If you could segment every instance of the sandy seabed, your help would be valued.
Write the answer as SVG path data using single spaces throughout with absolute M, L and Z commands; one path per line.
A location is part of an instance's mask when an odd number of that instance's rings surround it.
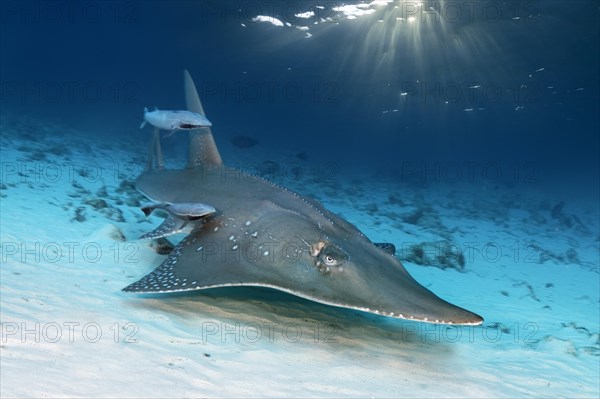
M 279 177 L 278 183 L 315 197 L 361 229 L 374 242 L 394 242 L 410 274 L 441 297 L 484 316 L 485 324 L 479 327 L 457 327 L 408 322 L 317 304 L 275 291 L 256 288 L 229 288 L 186 294 L 146 297 L 119 291 L 152 270 L 164 260 L 151 243 L 134 239 L 161 223 L 158 217 L 145 218 L 139 207 L 144 201 L 131 185 L 144 166 L 145 145 L 89 140 L 60 126 L 2 120 L 1 243 L 1 397 L 13 397 L 462 397 L 597 397 L 599 393 L 599 249 L 598 202 L 553 195 L 534 185 L 509 186 L 490 182 L 422 185 L 369 175 L 347 178 L 340 174 L 317 182 L 309 174 Z M 465 256 L 463 268 L 423 266 L 407 261 L 407 249 L 422 242 L 446 242 Z M 274 160 L 260 146 L 244 150 L 222 146 L 225 160 L 256 162 L 278 169 L 295 155 L 293 151 Z M 296 159 L 295 164 L 308 169 L 311 159 Z

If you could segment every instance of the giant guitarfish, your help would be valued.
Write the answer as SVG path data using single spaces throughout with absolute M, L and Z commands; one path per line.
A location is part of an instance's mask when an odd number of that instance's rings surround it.
M 163 293 L 199 290 L 216 287 L 249 286 L 269 287 L 320 303 L 398 318 L 425 322 L 445 324 L 479 325 L 484 321 L 480 316 L 443 300 L 417 282 L 390 250 L 390 245 L 375 245 L 352 224 L 324 208 L 319 202 L 258 177 L 224 165 L 215 143 L 210 126 L 190 131 L 188 165 L 183 169 L 165 169 L 162 162 L 159 142 L 154 141 L 155 166 L 150 158 L 148 169 L 137 179 L 136 188 L 152 201 L 161 204 L 198 204 L 203 208 L 210 207 L 211 213 L 192 221 L 191 232 L 179 242 L 160 266 L 138 281 L 126 287 L 124 291 L 142 293 Z M 187 110 L 206 116 L 196 89 L 188 72 L 183 71 Z M 162 234 L 147 234 L 154 238 Z

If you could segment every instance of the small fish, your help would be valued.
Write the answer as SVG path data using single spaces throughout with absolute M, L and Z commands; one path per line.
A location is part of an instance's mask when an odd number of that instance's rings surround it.
M 164 222 L 156 229 L 141 236 L 140 239 L 155 239 L 183 232 L 190 222 L 205 218 L 215 213 L 216 209 L 209 205 L 201 203 L 173 203 L 165 202 L 148 205 L 141 208 L 141 209 L 147 217 L 156 209 L 161 209 L 167 212 L 168 216 Z
M 198 113 L 185 110 L 158 110 L 150 111 L 146 108 L 144 108 L 144 119 L 140 126 L 140 130 L 148 123 L 160 129 L 167 130 L 173 132 L 177 130 L 187 130 L 212 126 L 212 123 L 205 117 Z
M 241 135 L 243 136 L 238 136 L 234 137 L 231 141 L 233 145 L 239 148 L 244 148 L 244 149 L 252 147 L 258 144 L 258 140 L 248 136 L 245 136 Z
M 161 209 L 175 216 L 190 220 L 194 220 L 216 212 L 215 208 L 209 205 L 201 203 L 173 203 L 166 202 L 162 203 L 158 203 L 144 206 L 141 209 L 147 217 L 149 215 L 156 209 Z

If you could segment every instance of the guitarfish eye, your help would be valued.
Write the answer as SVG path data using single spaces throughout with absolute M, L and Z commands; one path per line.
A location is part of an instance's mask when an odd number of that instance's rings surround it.
M 319 255 L 319 259 L 327 266 L 339 266 L 343 264 L 349 258 L 347 254 L 334 244 L 329 243 L 322 249 Z

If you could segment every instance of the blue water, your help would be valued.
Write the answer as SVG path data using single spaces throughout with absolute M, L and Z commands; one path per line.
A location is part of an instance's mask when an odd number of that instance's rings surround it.
M 2 3 L 2 23 L 0 40 L 1 100 L 2 113 L 23 113 L 39 119 L 52 118 L 93 135 L 147 138 L 138 131 L 143 107 L 183 108 L 181 69 L 188 68 L 196 81 L 208 115 L 214 124 L 218 142 L 239 135 L 249 135 L 275 151 L 283 145 L 309 153 L 312 160 L 333 160 L 357 167 L 402 174 L 402 162 L 427 162 L 425 169 L 438 162 L 475 162 L 480 168 L 492 163 L 532 168 L 550 184 L 557 173 L 567 181 L 580 180 L 582 186 L 598 177 L 599 8 L 596 1 L 557 2 L 553 1 L 503 2 L 487 1 L 468 6 L 459 2 L 427 2 L 420 8 L 410 1 L 363 8 L 375 11 L 352 20 L 337 9 L 344 3 L 320 2 L 89 2 L 83 3 L 6 1 Z M 272 17 L 291 26 L 277 26 L 268 22 L 252 22 L 257 15 Z M 295 16 L 308 10 L 316 13 L 307 19 Z

